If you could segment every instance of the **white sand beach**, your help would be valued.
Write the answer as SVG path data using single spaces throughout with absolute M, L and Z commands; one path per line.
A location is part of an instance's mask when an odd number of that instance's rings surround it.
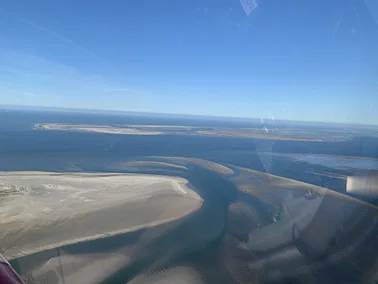
M 164 223 L 181 218 L 199 209 L 203 201 L 200 196 L 187 186 L 188 181 L 182 178 L 177 177 L 137 174 L 96 174 L 82 173 L 78 174 L 64 173 L 32 172 L 2 172 L 0 176 L 0 225 L 2 229 L 0 234 L 1 251 L 7 259 L 63 245 L 132 231 Z

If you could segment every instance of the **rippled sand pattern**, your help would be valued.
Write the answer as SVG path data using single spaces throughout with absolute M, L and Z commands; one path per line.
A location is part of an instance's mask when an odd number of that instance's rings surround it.
M 100 208 L 87 212 L 84 205 L 82 215 L 68 220 L 70 225 L 74 224 L 76 235 L 89 231 L 98 238 L 91 246 L 87 240 L 81 244 L 85 249 L 78 253 L 74 246 L 82 246 L 77 243 L 70 247 L 60 248 L 32 269 L 33 263 L 25 261 L 25 269 L 32 279 L 49 276 L 53 283 L 63 283 L 68 280 L 73 283 L 91 283 L 106 279 L 105 283 L 147 283 L 220 284 L 279 283 L 289 280 L 298 279 L 303 283 L 313 282 L 334 283 L 340 274 L 334 276 L 335 267 L 345 275 L 350 272 L 363 274 L 362 267 L 368 267 L 374 260 L 374 255 L 369 258 L 363 253 L 367 249 L 373 251 L 378 227 L 378 212 L 376 207 L 350 197 L 308 184 L 231 165 L 223 165 L 200 159 L 177 157 L 148 157 L 151 161 L 131 161 L 118 164 L 128 169 L 134 167 L 141 169 L 163 168 L 167 170 L 174 168 L 189 179 L 144 175 L 120 175 L 135 177 L 152 177 L 144 180 L 148 188 L 138 187 L 130 181 L 131 190 L 128 203 L 121 202 L 122 190 L 116 186 L 107 193 L 114 191 L 111 207 L 95 200 Z M 11 189 L 18 194 L 9 196 L 45 196 L 44 192 L 67 191 L 59 183 L 52 187 L 49 182 L 44 182 L 43 190 L 27 189 Z M 107 236 L 101 241 L 91 228 L 97 228 L 99 223 L 101 230 L 110 231 L 113 225 L 130 228 L 134 231 L 118 235 L 121 239 L 117 241 Z M 46 223 L 38 229 L 51 237 L 60 228 L 68 230 L 67 220 L 60 220 L 51 226 Z M 204 196 L 203 205 L 196 193 L 185 186 L 188 181 Z M 131 225 L 128 220 L 139 220 L 140 224 L 148 224 L 148 230 L 136 230 L 141 227 Z M 97 250 L 118 242 L 118 249 L 105 249 L 102 255 Z M 36 232 L 27 231 L 34 241 L 42 236 Z M 83 278 L 80 269 L 85 272 L 98 275 L 91 278 Z M 299 239 L 307 245 L 301 248 L 297 243 Z M 118 175 L 101 176 L 105 179 L 117 177 Z M 84 222 L 87 226 L 81 232 L 80 225 Z M 174 215 L 176 222 L 166 223 Z M 16 242 L 26 241 L 19 237 Z M 324 257 L 319 259 L 317 253 Z M 15 185 L 24 186 L 21 182 Z M 152 184 L 155 189 L 151 192 Z
M 154 271 L 150 273 L 139 276 L 128 282 L 130 284 L 205 284 L 200 273 L 194 269 L 190 267 L 172 267 L 174 268 L 163 269 L 159 271 Z

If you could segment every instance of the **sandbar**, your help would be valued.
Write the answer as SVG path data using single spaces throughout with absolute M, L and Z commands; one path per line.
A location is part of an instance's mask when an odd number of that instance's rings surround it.
M 1 229 L 0 234 L 1 251 L 8 259 L 60 246 L 104 237 L 137 230 L 161 224 L 181 218 L 199 209 L 203 201 L 200 196 L 189 187 L 186 179 L 178 177 L 138 174 L 113 174 L 26 172 L 2 172 L 0 176 L 0 223 Z
M 218 129 L 212 130 L 198 131 L 198 134 L 203 135 L 217 136 L 230 137 L 251 138 L 258 139 L 284 140 L 295 141 L 315 141 L 320 142 L 324 140 L 316 138 L 302 136 L 295 133 L 268 132 L 266 132 L 262 129 L 255 128 L 257 129 Z
M 82 125 L 60 124 L 53 124 L 45 123 L 43 124 L 39 124 L 35 125 L 36 130 L 37 129 L 49 130 L 68 131 L 93 132 L 111 134 L 130 135 L 160 135 L 164 133 L 160 131 L 151 130 L 147 129 L 141 129 L 129 127 L 116 127 L 104 125 Z
M 232 169 L 221 164 L 207 160 L 197 158 L 185 157 L 179 157 L 159 156 L 150 156 L 146 158 L 152 158 L 173 163 L 179 163 L 180 165 L 187 166 L 191 164 L 197 165 L 214 172 L 221 174 L 227 175 L 231 175 L 234 173 Z
M 164 169 L 166 169 L 187 170 L 187 167 L 180 165 L 165 162 L 155 161 L 142 161 L 144 160 L 138 161 L 130 161 L 117 163 L 114 167 L 114 168 L 121 169 L 132 170 L 134 169 L 139 170 L 137 169 L 145 170 L 149 168 Z

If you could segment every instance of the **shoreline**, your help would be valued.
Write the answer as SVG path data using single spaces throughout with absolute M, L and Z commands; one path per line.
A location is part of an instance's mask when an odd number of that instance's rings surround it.
M 0 172 L 0 190 L 9 191 L 1 200 L 0 221 L 3 230 L 0 236 L 2 243 L 2 252 L 6 258 L 12 259 L 67 245 L 114 236 L 157 226 L 179 220 L 199 210 L 205 202 L 190 185 L 188 180 L 178 177 L 138 174 L 61 173 L 39 172 Z
M 109 237 L 115 237 L 123 234 L 132 233 L 140 230 L 152 228 L 162 225 L 167 225 L 172 222 L 177 221 L 181 219 L 189 216 L 197 211 L 203 206 L 203 202 L 196 207 L 182 216 L 172 218 L 146 224 L 116 231 L 108 233 L 99 234 L 88 237 L 77 239 L 73 241 L 68 241 L 57 243 L 53 245 L 48 245 L 40 249 L 22 251 L 21 253 L 10 256 L 12 257 L 7 257 L 8 260 L 15 260 L 15 259 L 50 250 L 60 248 L 64 246 L 73 245 L 84 243 L 90 241 L 94 241 L 108 238 Z
M 64 131 L 72 131 L 87 132 L 111 134 L 128 135 L 193 135 L 214 137 L 231 138 L 259 139 L 264 140 L 288 141 L 311 142 L 326 142 L 329 140 L 310 137 L 296 136 L 296 133 L 288 134 L 283 134 L 279 132 L 267 132 L 260 128 L 242 129 L 233 129 L 225 127 L 204 127 L 212 129 L 206 130 L 200 127 L 163 125 L 136 125 L 132 124 L 128 125 L 119 125 L 115 126 L 107 125 L 65 124 L 67 123 L 40 123 L 34 125 L 34 129 L 39 130 Z

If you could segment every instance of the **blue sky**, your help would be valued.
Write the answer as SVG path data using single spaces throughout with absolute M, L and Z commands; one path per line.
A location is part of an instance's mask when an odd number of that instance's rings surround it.
M 0 104 L 7 104 L 190 114 L 244 117 L 272 117 L 285 119 L 378 124 L 378 0 L 338 0 L 257 0 L 257 6 L 248 16 L 239 0 L 200 0 L 182 1 L 164 0 L 160 1 L 144 0 L 98 1 L 91 0 L 37 1 L 3 0 L 0 6 Z

